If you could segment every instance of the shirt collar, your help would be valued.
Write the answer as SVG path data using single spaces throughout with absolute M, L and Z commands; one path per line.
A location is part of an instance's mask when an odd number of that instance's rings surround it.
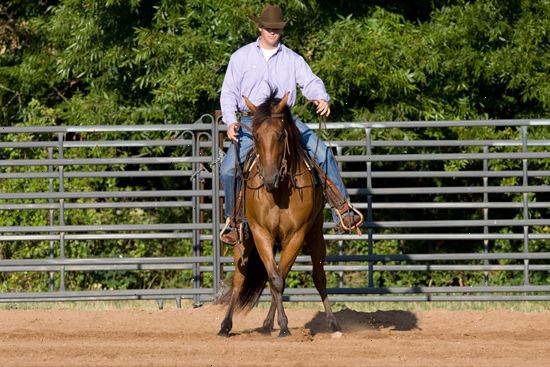
M 258 37 L 255 43 L 259 51 L 261 50 L 260 43 L 260 37 Z M 278 53 L 282 48 L 282 41 L 281 43 L 280 41 L 278 45 L 275 53 Z

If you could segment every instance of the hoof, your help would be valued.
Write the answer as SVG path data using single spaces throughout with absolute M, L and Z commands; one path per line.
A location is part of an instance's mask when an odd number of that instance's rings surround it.
M 217 335 L 221 337 L 229 337 L 230 335 L 230 331 L 228 330 L 223 329 L 219 331 Z
M 232 328 L 232 322 L 230 318 L 227 318 L 221 323 L 220 330 L 217 335 L 223 337 L 228 337 L 230 336 L 230 332 Z
M 329 318 L 328 321 L 328 325 L 330 329 L 333 333 L 340 332 L 341 334 L 342 330 L 339 324 L 335 318 Z
M 291 335 L 290 331 L 287 329 L 285 330 L 281 330 L 278 336 L 279 337 L 286 337 Z

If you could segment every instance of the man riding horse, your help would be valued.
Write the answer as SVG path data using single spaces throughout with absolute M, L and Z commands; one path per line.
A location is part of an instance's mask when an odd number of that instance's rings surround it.
M 234 244 L 238 241 L 235 216 L 235 185 L 240 185 L 239 179 L 236 175 L 236 159 L 241 167 L 254 144 L 249 129 L 240 129 L 241 125 L 252 126 L 252 114 L 243 99 L 244 95 L 257 105 L 269 98 L 274 90 L 279 94 L 275 97 L 281 98 L 285 93 L 289 92 L 287 105 L 292 108 L 296 100 L 296 84 L 300 87 L 302 94 L 316 104 L 316 111 L 321 117 L 330 115 L 329 96 L 321 79 L 315 75 L 302 57 L 281 43 L 281 34 L 286 24 L 281 9 L 277 6 L 270 5 L 265 7 L 259 17 L 251 16 L 258 26 L 260 34 L 257 40 L 239 49 L 231 56 L 222 86 L 220 101 L 224 123 L 227 125 L 227 136 L 238 148 L 230 147 L 221 166 L 221 178 L 225 193 L 225 215 L 229 219 L 221 237 L 225 243 Z M 310 156 L 317 162 L 321 179 L 327 200 L 333 209 L 333 217 L 340 228 L 347 230 L 358 228 L 362 223 L 362 215 L 350 205 L 348 194 L 343 184 L 336 161 L 330 149 L 298 118 L 293 116 L 301 135 L 301 143 Z

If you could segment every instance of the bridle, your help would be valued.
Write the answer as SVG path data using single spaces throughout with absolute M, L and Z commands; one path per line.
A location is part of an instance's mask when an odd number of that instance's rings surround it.
M 288 156 L 290 155 L 290 151 L 289 138 L 287 130 L 283 128 L 284 140 L 284 145 L 283 154 L 280 165 L 279 170 L 279 181 L 283 181 L 288 173 Z M 260 155 L 256 152 L 255 158 L 253 162 L 249 168 L 249 172 L 256 164 L 257 168 L 257 174 L 263 183 L 264 178 L 260 161 Z M 283 122 L 284 114 L 282 113 L 272 113 L 269 118 L 273 121 L 273 119 L 280 118 Z M 239 125 L 252 133 L 252 129 L 249 126 L 242 124 Z M 252 134 L 252 138 L 254 142 L 255 146 L 257 146 L 257 141 L 254 135 Z

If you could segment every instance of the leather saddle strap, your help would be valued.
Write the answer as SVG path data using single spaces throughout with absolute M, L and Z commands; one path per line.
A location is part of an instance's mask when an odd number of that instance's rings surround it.
M 324 171 L 314 159 L 310 159 L 310 163 L 318 174 L 321 181 L 321 185 L 325 194 L 326 199 L 330 206 L 340 212 L 347 210 L 349 210 L 349 205 L 347 201 L 339 191 L 334 182 L 330 180 Z

